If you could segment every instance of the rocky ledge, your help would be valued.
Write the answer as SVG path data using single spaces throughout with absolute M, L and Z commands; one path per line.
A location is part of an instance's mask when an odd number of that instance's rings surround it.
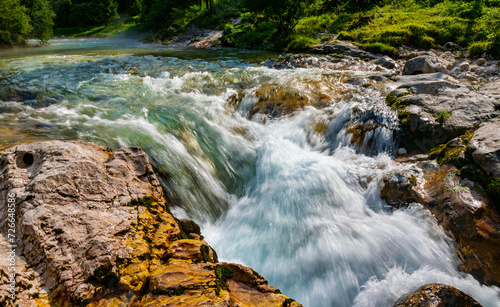
M 162 189 L 145 153 L 138 147 L 120 149 L 114 152 L 92 144 L 74 141 L 46 141 L 15 145 L 0 151 L 0 221 L 2 254 L 6 254 L 14 243 L 16 273 L 15 280 L 15 298 L 11 300 L 11 263 L 2 262 L 0 268 L 0 306 L 254 306 L 302 306 L 267 283 L 265 279 L 250 268 L 235 264 L 218 262 L 217 254 L 203 239 L 198 225 L 188 220 L 179 220 L 173 217 L 165 200 Z M 9 242 L 9 229 L 15 229 L 15 242 Z M 9 216 L 11 206 L 15 203 L 15 212 Z M 8 221 L 13 215 L 15 223 Z

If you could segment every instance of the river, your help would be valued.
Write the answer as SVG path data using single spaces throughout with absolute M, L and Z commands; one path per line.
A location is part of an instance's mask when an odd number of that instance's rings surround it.
M 0 146 L 29 140 L 76 139 L 91 142 L 114 149 L 138 145 L 147 152 L 165 190 L 175 216 L 192 218 L 201 225 L 206 241 L 216 249 L 220 259 L 250 266 L 289 296 L 308 307 L 335 306 L 390 306 L 401 296 L 427 283 L 446 283 L 468 293 L 485 306 L 499 306 L 499 288 L 480 285 L 473 277 L 460 271 L 452 243 L 424 208 L 417 204 L 401 209 L 390 209 L 379 196 L 383 174 L 405 167 L 393 161 L 397 145 L 398 128 L 396 115 L 385 106 L 383 91 L 366 84 L 368 77 L 383 74 L 372 69 L 354 69 L 365 65 L 357 63 L 350 66 L 338 59 L 306 56 L 313 67 L 279 70 L 266 67 L 264 63 L 280 58 L 277 54 L 239 50 L 179 50 L 127 40 L 61 39 L 41 48 L 0 50 Z M 281 116 L 270 116 L 253 111 L 260 95 L 277 90 L 307 99 L 319 95 L 328 101 L 319 108 L 308 106 L 299 111 Z M 368 132 L 362 145 L 352 145 L 352 127 L 370 117 L 379 125 Z

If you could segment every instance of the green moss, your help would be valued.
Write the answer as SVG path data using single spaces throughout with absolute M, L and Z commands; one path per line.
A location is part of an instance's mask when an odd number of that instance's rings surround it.
M 214 263 L 218 262 L 217 256 L 215 252 L 210 246 L 206 245 L 202 245 L 200 249 L 200 251 L 202 255 L 203 261 L 206 262 Z M 214 257 L 213 255 L 213 259 L 210 255 L 210 251 L 212 250 Z
M 487 192 L 490 197 L 497 200 L 500 199 L 500 180 L 496 179 L 492 179 L 488 185 L 487 186 Z
M 411 175 L 410 179 L 410 183 L 412 187 L 417 185 L 417 180 L 416 176 L 412 175 Z
M 385 101 L 387 105 L 393 109 L 399 110 L 400 111 L 404 111 L 404 109 L 410 104 L 405 100 L 400 98 L 401 96 L 402 95 L 398 96 L 396 94 L 392 93 L 388 94 Z M 408 114 L 409 116 L 409 112 L 404 114 Z
M 141 198 L 142 199 L 132 200 L 131 203 L 127 205 L 130 206 L 134 206 L 132 207 L 142 206 L 146 208 L 152 213 L 156 213 L 156 211 L 153 205 L 154 204 L 157 202 L 152 198 L 148 196 L 145 197 Z
M 444 165 L 446 164 L 453 165 L 460 169 L 461 168 L 474 162 L 473 161 L 469 154 L 466 153 L 466 149 L 474 133 L 467 133 L 459 137 L 462 143 L 461 145 L 455 145 L 451 144 L 451 141 L 446 144 L 441 144 L 432 149 L 429 154 L 429 159 L 436 159 L 439 165 Z
M 177 234 L 177 238 L 180 240 L 187 239 L 189 239 L 188 235 L 183 231 L 181 230 L 179 234 Z
M 112 272 L 113 265 L 106 265 L 97 268 L 92 275 L 85 280 L 85 283 L 89 283 L 97 287 L 103 287 L 109 289 L 113 289 L 120 279 L 115 273 Z
M 223 265 L 217 265 L 215 269 L 216 278 L 216 292 L 218 296 L 220 292 L 220 290 L 229 290 L 228 286 L 227 285 L 227 280 L 232 279 L 234 275 L 233 271 L 227 266 Z

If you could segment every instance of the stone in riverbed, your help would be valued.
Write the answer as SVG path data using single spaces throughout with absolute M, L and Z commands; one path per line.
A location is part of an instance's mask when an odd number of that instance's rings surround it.
M 428 55 L 422 55 L 411 59 L 407 61 L 403 69 L 402 75 L 406 75 L 421 74 L 441 72 L 448 73 L 448 70 L 446 69 L 447 65 L 442 59 Z
M 408 296 L 400 298 L 392 307 L 446 307 L 450 306 L 457 307 L 480 307 L 481 305 L 470 296 L 455 288 L 448 285 L 438 284 L 430 284 L 422 287 Z

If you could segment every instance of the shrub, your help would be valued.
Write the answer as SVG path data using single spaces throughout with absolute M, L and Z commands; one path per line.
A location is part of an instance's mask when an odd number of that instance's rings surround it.
M 382 54 L 393 56 L 397 55 L 397 49 L 394 47 L 383 43 L 377 42 L 373 43 L 363 44 L 359 45 L 364 49 L 373 53 L 377 53 Z

